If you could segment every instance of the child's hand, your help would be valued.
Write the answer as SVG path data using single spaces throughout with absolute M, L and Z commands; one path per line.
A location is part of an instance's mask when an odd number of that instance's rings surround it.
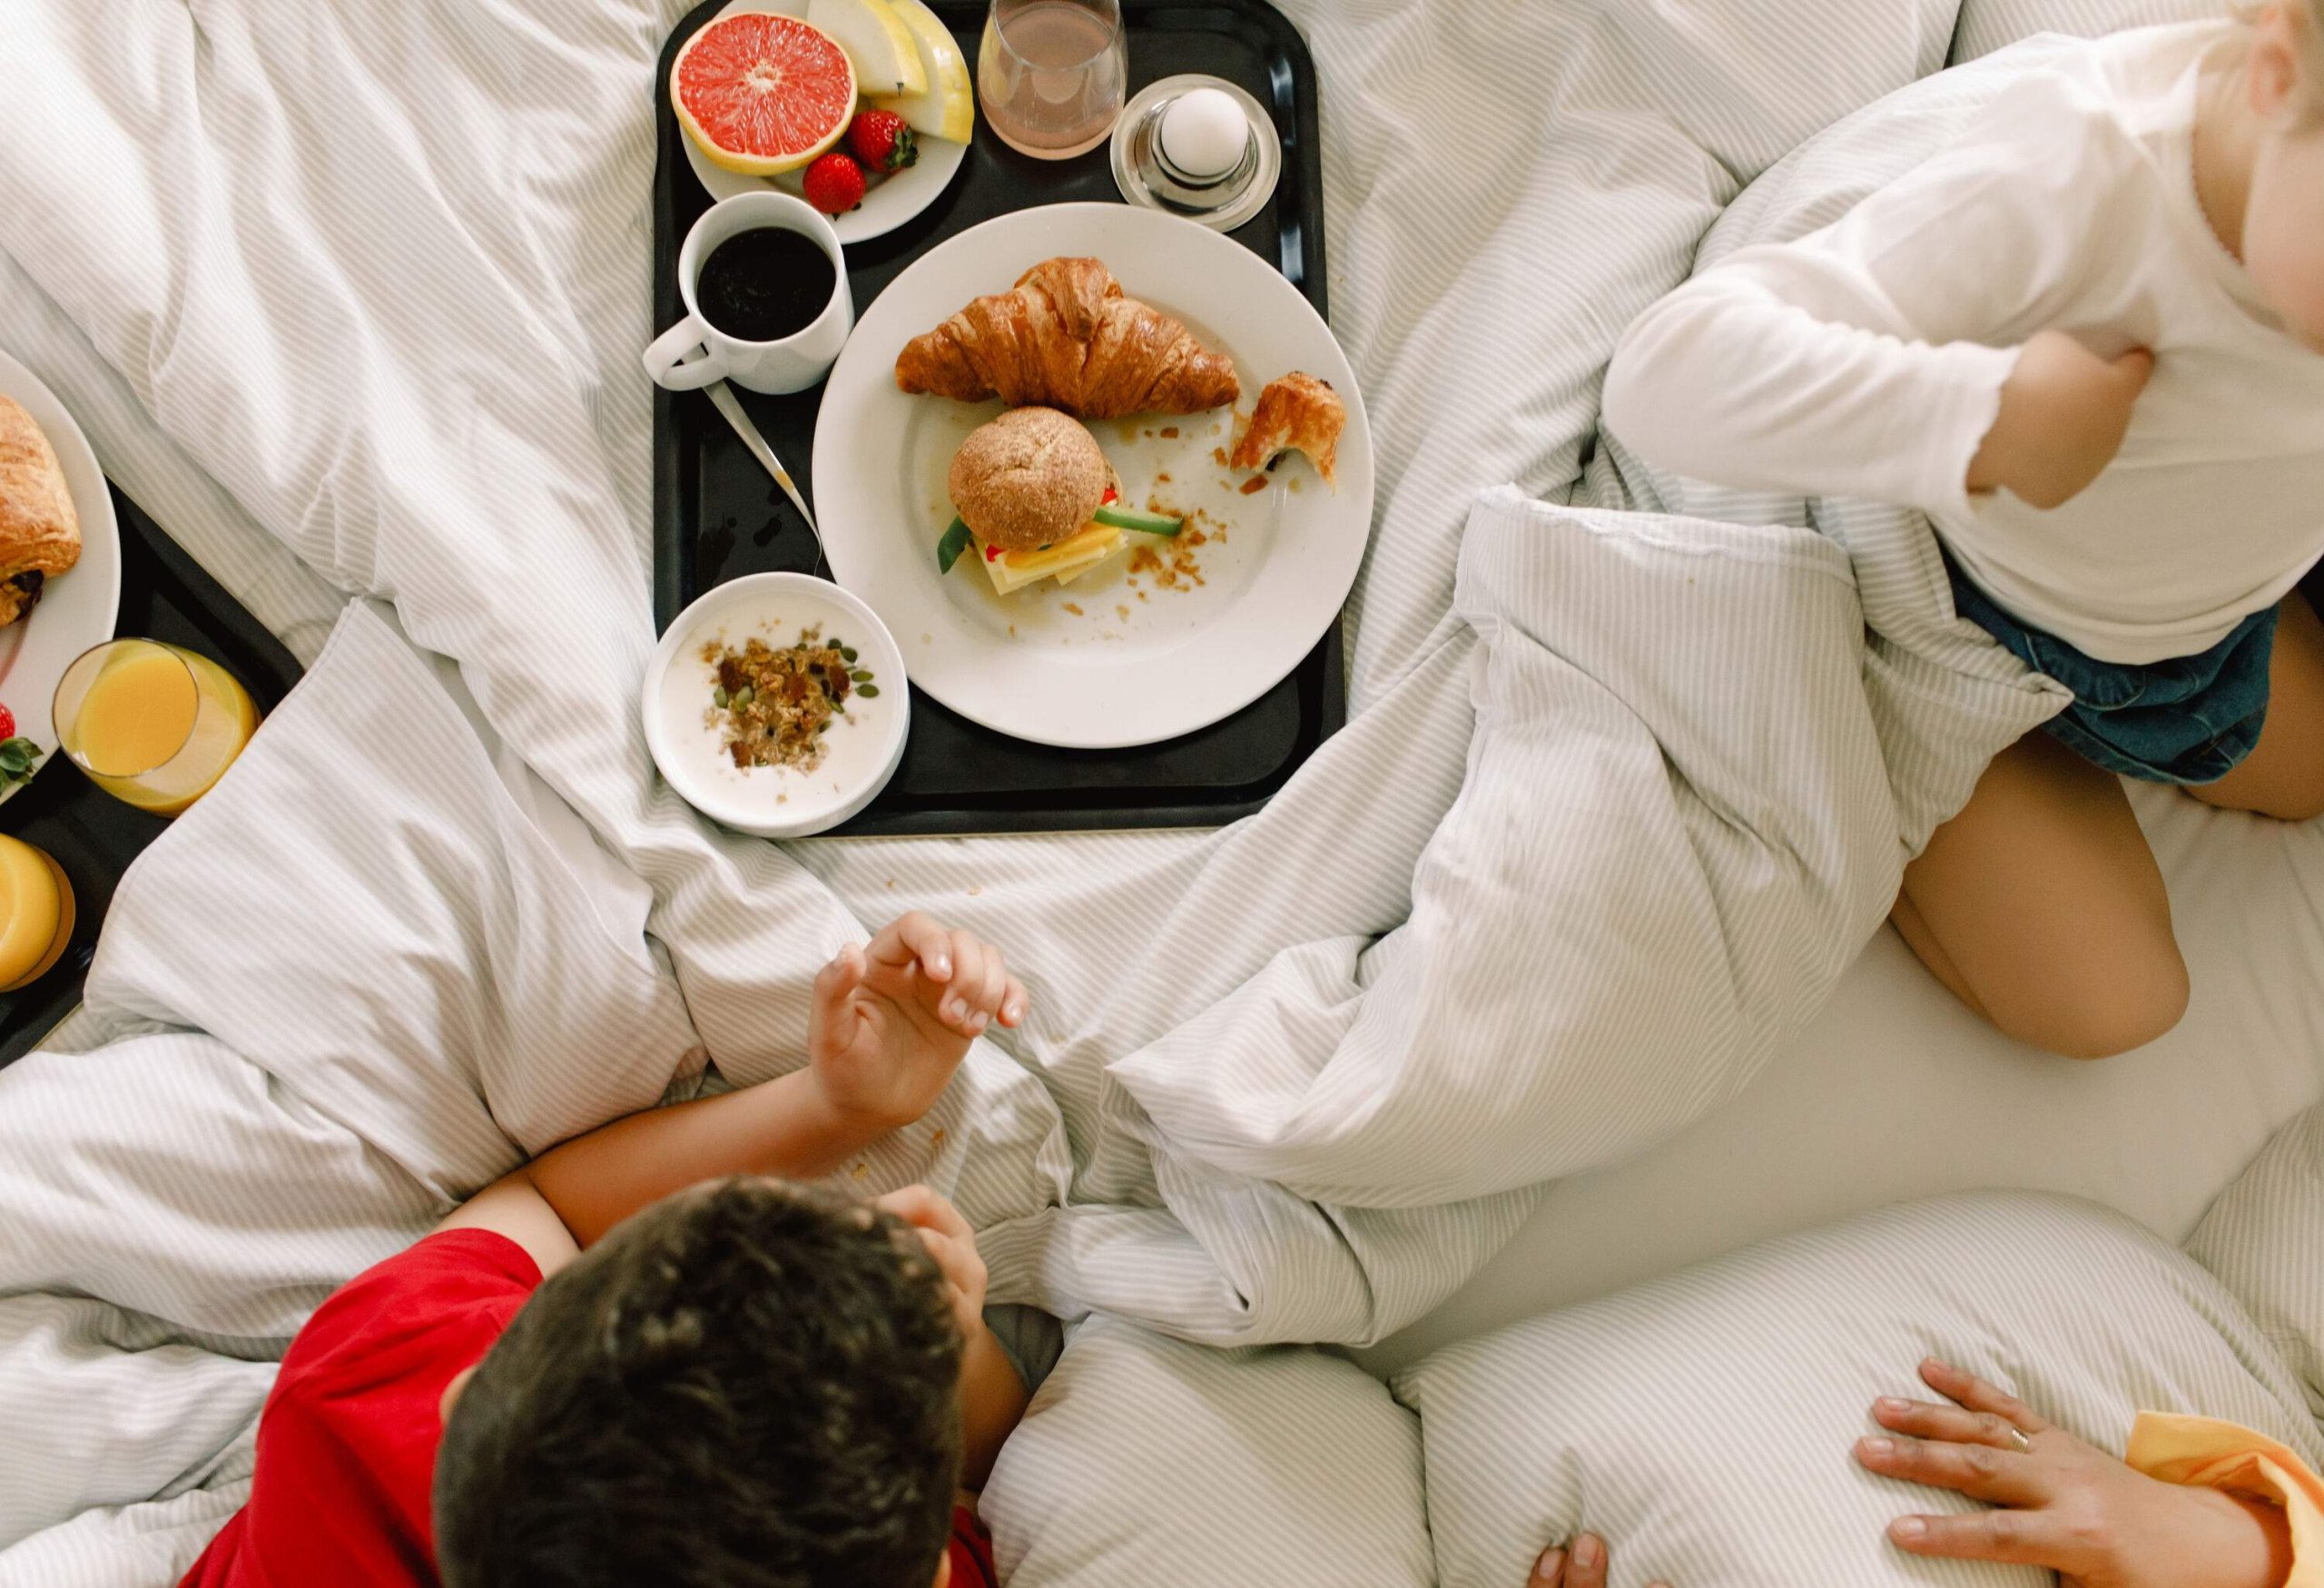
M 2100 358 L 2065 333 L 2045 330 L 2026 341 L 2001 392 L 1998 415 L 1969 467 L 1966 485 L 1973 492 L 2005 488 L 2033 507 L 2045 510 L 2061 506 L 2090 485 L 2115 458 L 2127 433 L 2133 408 L 2153 372 L 2153 355 L 2135 349 L 2111 360 Z
M 1897 1547 L 1915 1554 L 2027 1564 L 2056 1571 L 2064 1588 L 2271 1588 L 2284 1580 L 2290 1563 L 2288 1541 L 2270 1533 L 2267 1508 L 2213 1490 L 2156 1481 L 2040 1418 L 2014 1398 L 1957 1369 L 1931 1360 L 1920 1368 L 1923 1379 L 1955 1405 L 1886 1399 L 1874 1403 L 1875 1420 L 1903 1437 L 1861 1439 L 1855 1449 L 1857 1462 L 1876 1474 L 1964 1494 L 1996 1508 L 1965 1515 L 1906 1515 L 1891 1524 L 1889 1535 Z
M 960 1392 L 963 1445 L 962 1481 L 969 1489 L 981 1488 L 1004 1443 L 1025 1412 L 1029 1396 L 1020 1373 L 983 1320 L 989 1277 L 971 1228 L 947 1199 L 921 1185 L 879 1197 L 873 1205 L 912 1227 L 940 1270 L 962 1341 Z
M 1026 991 L 1009 972 L 1000 952 L 966 932 L 949 931 L 914 912 L 886 926 L 866 948 L 848 947 L 817 978 L 809 1039 L 810 1062 L 827 1100 L 838 1115 L 883 1131 L 916 1121 L 936 1101 L 971 1042 L 993 1021 L 1014 1027 L 1025 1014 Z
M 979 1253 L 973 1230 L 948 1199 L 925 1186 L 912 1186 L 875 1198 L 872 1205 L 896 1217 L 917 1232 L 944 1276 L 954 1313 L 964 1338 L 972 1339 L 984 1328 L 982 1315 L 988 1283 L 987 1267 Z

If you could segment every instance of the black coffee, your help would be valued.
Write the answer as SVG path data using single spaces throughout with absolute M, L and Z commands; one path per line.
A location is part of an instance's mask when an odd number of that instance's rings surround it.
M 696 283 L 696 298 L 702 316 L 719 331 L 743 341 L 772 341 L 795 335 L 812 324 L 829 304 L 837 283 L 832 260 L 815 242 L 799 232 L 783 228 L 765 227 L 736 233 L 717 245 L 702 266 Z

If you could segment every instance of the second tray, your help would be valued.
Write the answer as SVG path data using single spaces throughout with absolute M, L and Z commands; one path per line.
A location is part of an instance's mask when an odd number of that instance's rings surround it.
M 117 884 L 135 858 L 170 826 L 169 820 L 113 800 L 67 763 L 44 766 L 33 784 L 0 807 L 0 829 L 47 852 L 64 870 L 75 895 L 76 915 L 69 946 L 55 966 L 26 988 L 0 995 L 0 1067 L 31 1050 L 50 1030 L 79 1005 L 85 975 Z M 201 652 L 223 664 L 244 686 L 263 713 L 271 713 L 303 675 L 297 659 L 134 503 L 115 488 L 113 499 L 120 531 L 123 577 L 116 633 L 151 637 Z
M 1199 826 L 1225 824 L 1258 808 L 1344 719 L 1344 672 L 1337 624 L 1291 675 L 1245 709 L 1191 735 L 1128 750 L 1072 751 L 1036 745 L 988 730 L 914 691 L 911 736 L 897 774 L 877 801 L 837 833 L 876 835 Z M 1275 264 L 1323 314 L 1326 307 L 1315 77 L 1309 52 L 1294 26 L 1263 0 L 1124 0 L 1131 94 L 1163 76 L 1204 72 L 1237 83 L 1269 108 L 1283 145 L 1283 178 L 1268 205 L 1231 236 Z M 804 524 L 702 394 L 657 391 L 655 399 L 655 599 L 659 629 L 703 591 L 742 575 L 770 570 L 816 571 L 815 546 Z M 1037 161 L 1006 146 L 980 123 L 960 173 L 935 204 L 895 232 L 846 248 L 850 282 L 859 314 L 898 273 L 932 245 L 1000 213 L 1054 202 L 1118 200 L 1105 146 L 1070 161 Z M 681 318 L 675 259 L 687 230 L 711 202 L 690 169 L 665 86 L 676 49 L 720 10 L 723 0 L 707 0 L 674 28 L 655 81 L 658 124 L 654 307 L 656 330 Z M 820 387 L 785 398 L 737 391 L 754 420 L 812 500 L 810 466 Z M 930 0 L 974 63 L 987 8 L 981 0 Z

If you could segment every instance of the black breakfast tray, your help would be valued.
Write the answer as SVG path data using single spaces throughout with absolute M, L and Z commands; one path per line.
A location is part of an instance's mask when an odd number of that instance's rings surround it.
M 882 794 L 839 833 L 889 835 L 1216 825 L 1256 810 L 1344 719 L 1344 691 L 1338 623 L 1295 670 L 1249 706 L 1209 727 L 1160 745 L 1099 752 L 1060 750 L 1023 742 L 977 725 L 914 689 L 911 735 L 901 767 Z M 1315 74 L 1308 50 L 1291 23 L 1262 0 L 1126 0 L 1130 94 L 1160 77 L 1201 71 L 1236 82 L 1270 107 L 1285 149 L 1281 182 L 1267 207 L 1231 235 L 1277 266 L 1322 314 L 1326 309 Z M 806 526 L 703 395 L 657 390 L 655 400 L 655 603 L 660 630 L 704 590 L 748 573 L 816 570 L 814 547 Z M 1019 154 L 992 135 L 980 120 L 973 144 L 945 195 L 901 229 L 845 250 L 858 315 L 895 276 L 934 244 L 1000 213 L 1052 202 L 1118 200 L 1106 146 L 1069 161 L 1044 162 Z M 655 328 L 674 324 L 683 314 L 675 261 L 687 230 L 711 202 L 689 168 L 665 87 L 671 63 L 684 40 L 718 13 L 723 0 L 708 0 L 676 25 L 657 72 Z M 737 394 L 812 502 L 810 469 L 820 386 L 790 397 Z M 987 8 L 984 0 L 930 0 L 974 64 Z M 967 297 L 1007 283 L 962 284 Z
M 56 965 L 29 987 L 0 996 L 0 1068 L 26 1053 L 80 1002 L 84 977 L 116 885 L 127 867 L 170 825 L 169 820 L 133 808 L 100 791 L 59 754 L 44 764 L 31 785 L 0 806 L 0 830 L 46 851 L 65 872 L 75 897 L 76 917 L 69 945 Z M 117 488 L 111 493 L 120 528 L 122 583 L 116 633 L 168 641 L 219 660 L 243 684 L 261 711 L 270 713 L 303 675 L 299 660 Z

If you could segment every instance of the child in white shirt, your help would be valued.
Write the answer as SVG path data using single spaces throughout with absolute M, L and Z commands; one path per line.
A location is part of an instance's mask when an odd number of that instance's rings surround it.
M 2076 695 L 2066 712 L 1996 758 L 1965 806 L 1908 867 L 1893 918 L 1909 944 L 1949 988 L 2005 1031 L 2059 1053 L 2094 1058 L 2142 1044 L 2176 1024 L 2188 991 L 2161 877 L 2113 773 L 2181 784 L 2208 803 L 2296 820 L 2324 813 L 2324 626 L 2293 587 L 2324 553 L 2324 0 L 2276 0 L 2238 19 L 2122 33 L 2007 88 L 1963 139 L 1807 238 L 1741 251 L 1644 313 L 1618 348 L 1604 394 L 1608 429 L 1659 467 L 1732 487 L 1892 500 L 1925 510 L 1945 551 L 1959 614 Z

